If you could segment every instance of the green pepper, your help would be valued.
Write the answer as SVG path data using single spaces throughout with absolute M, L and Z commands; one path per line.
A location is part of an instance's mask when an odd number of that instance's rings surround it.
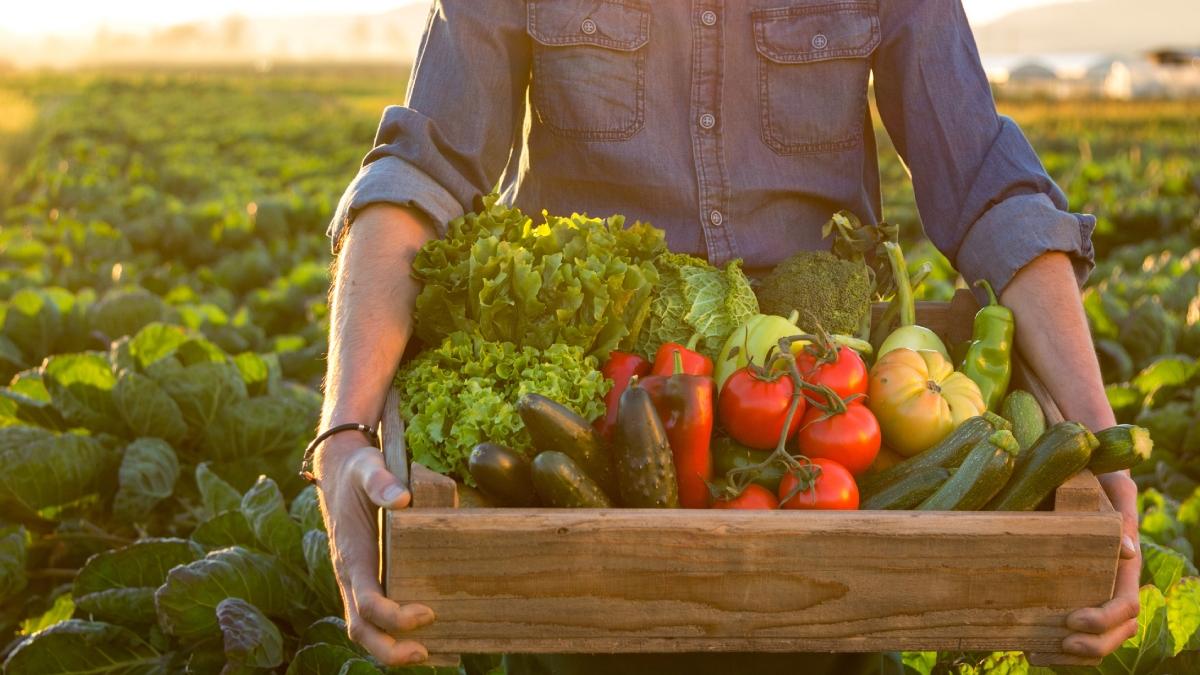
M 992 287 L 986 280 L 978 280 L 975 285 L 984 287 L 989 299 L 989 304 L 981 308 L 975 316 L 973 326 L 973 339 L 960 366 L 960 370 L 978 385 L 989 410 L 995 411 L 1005 395 L 1011 378 L 1013 341 L 1015 326 L 1014 316 L 1010 310 L 999 303 Z

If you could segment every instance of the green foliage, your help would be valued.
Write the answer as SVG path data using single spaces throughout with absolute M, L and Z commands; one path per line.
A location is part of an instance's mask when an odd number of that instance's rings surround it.
M 555 344 L 544 350 L 489 341 L 459 332 L 451 335 L 435 349 L 428 350 L 402 367 L 396 376 L 401 414 L 407 424 L 405 437 L 413 459 L 434 470 L 458 476 L 473 485 L 465 463 L 472 447 L 481 442 L 502 440 L 521 452 L 532 445 L 514 405 L 525 393 L 538 393 L 561 403 L 587 419 L 594 419 L 603 413 L 603 396 L 611 385 L 599 372 L 596 357 L 584 356 L 582 347 Z
M 697 349 L 711 358 L 716 359 L 728 334 L 759 312 L 758 301 L 738 261 L 729 262 L 723 270 L 709 265 L 704 261 L 688 255 L 666 253 L 655 260 L 661 278 L 652 293 L 648 317 L 636 342 L 635 350 L 652 358 L 660 345 L 670 342 L 686 345 L 695 337 Z
M 518 210 L 500 204 L 496 195 L 484 197 L 482 210 L 453 220 L 445 237 L 428 242 L 415 257 L 412 273 L 425 284 L 416 302 L 416 333 L 426 344 L 436 345 L 453 332 L 464 331 L 494 342 L 507 342 L 544 350 L 556 344 L 578 347 L 602 360 L 614 348 L 631 349 L 639 334 L 651 293 L 660 276 L 651 261 L 666 249 L 663 232 L 640 222 L 625 228 L 622 215 L 602 220 L 577 214 L 567 217 L 544 215 L 545 221 L 538 225 Z

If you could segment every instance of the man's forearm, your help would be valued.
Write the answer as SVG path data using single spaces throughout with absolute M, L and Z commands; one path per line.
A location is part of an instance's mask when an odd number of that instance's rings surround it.
M 411 332 L 413 309 L 419 286 L 410 274 L 412 262 L 419 248 L 433 236 L 433 229 L 417 211 L 385 204 L 369 206 L 359 214 L 347 235 L 338 257 L 331 294 L 331 323 L 322 426 L 351 422 L 373 423 L 379 419 L 386 392 Z
M 1115 420 L 1106 396 L 1090 333 L 1070 260 L 1064 252 L 1045 253 L 1022 269 L 1003 291 L 1001 301 L 1013 311 L 1016 323 L 1016 341 L 1023 358 L 1045 384 L 1065 417 L 1083 424 L 1094 431 L 1113 426 Z

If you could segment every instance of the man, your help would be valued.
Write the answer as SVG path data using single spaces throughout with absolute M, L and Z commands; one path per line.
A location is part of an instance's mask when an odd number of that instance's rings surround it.
M 865 221 L 881 218 L 878 169 L 866 89 L 872 73 L 880 116 L 910 170 L 927 235 L 969 281 L 987 278 L 1016 316 L 1020 349 L 1065 412 L 1094 430 L 1113 425 L 1078 291 L 1092 266 L 1092 217 L 1067 213 L 1065 199 L 1018 128 L 996 111 L 964 13 L 958 0 L 866 0 L 822 3 L 809 0 L 488 0 L 440 0 L 434 7 L 410 82 L 407 107 L 388 107 L 364 167 L 346 192 L 330 227 L 338 258 L 333 290 L 329 364 L 323 425 L 375 421 L 410 332 L 417 285 L 408 274 L 418 248 L 499 182 L 505 199 L 528 211 L 619 213 L 665 228 L 670 249 L 704 256 L 716 265 L 741 257 L 749 269 L 768 268 L 800 249 L 823 247 L 819 226 L 837 209 L 848 208 Z M 351 636 L 386 664 L 420 662 L 427 652 L 403 633 L 434 620 L 428 607 L 396 604 L 380 595 L 374 509 L 406 507 L 410 496 L 385 469 L 379 453 L 356 431 L 334 435 L 318 450 L 316 468 Z M 1101 476 L 1101 483 L 1126 522 L 1116 593 L 1110 603 L 1070 614 L 1063 650 L 1082 658 L 1107 655 L 1136 630 L 1139 560 L 1134 483 L 1125 472 Z M 608 660 L 599 671 L 616 672 L 621 662 Z

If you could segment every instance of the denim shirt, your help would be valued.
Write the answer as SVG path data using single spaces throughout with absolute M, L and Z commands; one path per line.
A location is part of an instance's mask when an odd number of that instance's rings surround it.
M 415 207 L 440 227 L 474 207 L 476 197 L 499 187 L 505 200 L 530 214 L 584 212 L 603 217 L 616 212 L 664 228 L 671 250 L 696 254 L 718 264 L 740 257 L 751 270 L 770 267 L 800 249 L 829 248 L 820 228 L 838 209 L 849 209 L 866 222 L 884 218 L 868 87 L 872 75 L 880 117 L 911 173 L 925 233 L 969 282 L 984 277 L 999 291 L 1025 263 L 1050 250 L 1069 253 L 1081 285 L 1093 266 L 1093 216 L 1074 214 L 1017 125 L 998 114 L 959 0 L 437 0 L 433 6 L 409 85 L 406 105 L 386 108 L 372 149 L 341 200 L 328 231 L 335 243 L 360 209 L 378 201 Z

